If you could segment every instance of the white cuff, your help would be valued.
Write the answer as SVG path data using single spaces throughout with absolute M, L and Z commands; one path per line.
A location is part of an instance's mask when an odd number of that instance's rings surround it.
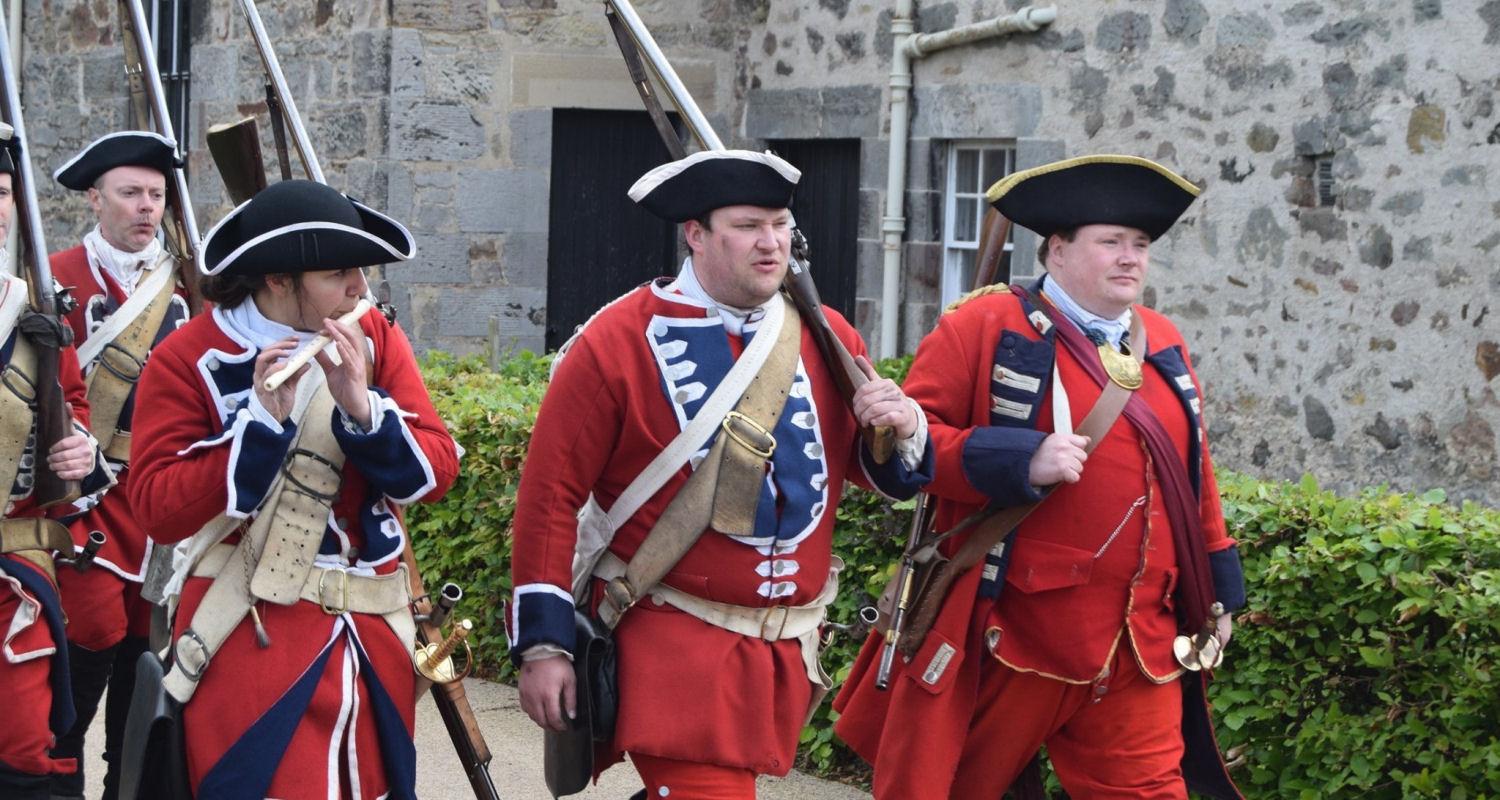
M 284 433 L 282 421 L 277 419 L 263 406 L 256 391 L 252 389 L 249 394 L 247 408 L 251 416 L 252 420 L 260 422 L 277 434 Z
M 565 650 L 552 643 L 540 643 L 529 648 L 522 653 L 522 662 L 528 662 L 537 661 L 561 655 L 571 661 L 573 660 L 572 655 Z
M 925 414 L 919 404 L 908 396 L 907 401 L 912 405 L 918 421 L 916 431 L 908 438 L 896 440 L 896 452 L 901 459 L 903 465 L 910 471 L 916 471 L 920 466 L 927 446 L 928 434 L 928 426 Z

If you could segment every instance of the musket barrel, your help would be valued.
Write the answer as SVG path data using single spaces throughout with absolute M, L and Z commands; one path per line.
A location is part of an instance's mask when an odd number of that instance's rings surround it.
M 167 107 L 155 54 L 155 42 L 151 39 L 143 8 L 140 0 L 128 0 L 123 4 L 128 7 L 132 22 L 140 42 L 149 46 L 138 47 L 142 67 L 144 84 L 158 133 L 175 142 L 180 159 L 185 151 L 185 143 L 178 141 Z M 190 256 L 197 262 L 202 252 L 201 241 L 184 171 L 181 167 L 175 167 L 170 177 L 173 182 L 181 216 Z
M 659 47 L 629 0 L 606 0 L 606 4 L 613 8 L 630 31 L 680 112 L 686 119 L 695 136 L 706 150 L 722 150 L 726 148 Z
M 239 5 L 246 18 L 266 72 L 274 87 L 285 112 L 284 117 L 291 130 L 294 141 L 309 179 L 319 183 L 327 183 L 325 176 L 311 145 L 310 139 L 304 127 L 279 62 L 257 10 L 253 0 L 239 0 Z
M 18 222 L 22 230 L 28 232 L 30 253 L 18 253 L 17 272 L 25 267 L 18 260 L 28 254 L 32 262 L 30 268 L 36 278 L 30 287 L 33 309 L 41 313 L 52 314 L 56 311 L 52 298 L 54 286 L 44 238 L 44 231 L 36 196 L 33 168 L 25 149 L 29 147 L 18 99 L 20 95 L 15 80 L 16 63 L 10 48 L 10 39 L 4 15 L 0 14 L 0 73 L 3 77 L 3 107 L 4 122 L 11 126 L 13 142 L 22 149 L 21 157 L 15 159 L 20 186 L 15 188 L 20 197 L 17 205 L 22 217 Z

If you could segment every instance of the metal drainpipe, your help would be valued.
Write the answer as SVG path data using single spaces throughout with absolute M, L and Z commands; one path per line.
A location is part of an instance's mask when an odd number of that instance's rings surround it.
M 941 32 L 922 34 L 914 33 L 913 0 L 897 0 L 891 26 L 893 46 L 890 86 L 890 139 L 885 214 L 882 219 L 883 264 L 879 353 L 881 359 L 895 356 L 898 331 L 902 245 L 906 228 L 904 208 L 909 128 L 909 105 L 912 82 L 912 61 L 942 49 L 1017 32 L 1034 32 L 1056 21 L 1056 7 L 1026 7 L 1015 13 Z

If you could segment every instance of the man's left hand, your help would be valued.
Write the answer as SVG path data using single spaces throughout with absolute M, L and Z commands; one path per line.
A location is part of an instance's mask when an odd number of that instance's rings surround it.
M 871 363 L 863 356 L 857 356 L 856 362 L 869 380 L 855 391 L 852 404 L 855 416 L 861 426 L 890 426 L 894 428 L 899 439 L 907 439 L 914 435 L 918 427 L 916 407 L 893 380 L 879 377 Z
M 1226 649 L 1230 641 L 1232 634 L 1232 615 L 1228 613 L 1217 616 L 1215 623 L 1215 635 L 1219 642 L 1221 649 Z

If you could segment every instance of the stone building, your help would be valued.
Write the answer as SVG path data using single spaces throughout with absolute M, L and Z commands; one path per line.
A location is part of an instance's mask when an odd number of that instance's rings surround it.
M 1500 294 L 1500 0 L 1339 0 L 1335 2 L 1168 0 L 1061 2 L 1046 28 L 933 52 L 914 61 L 897 303 L 884 293 L 882 233 L 891 142 L 892 50 L 903 41 L 897 0 L 638 0 L 639 11 L 718 131 L 731 146 L 774 147 L 817 176 L 805 214 L 823 224 L 811 237 L 832 297 L 880 352 L 910 351 L 964 281 L 986 180 L 1063 155 L 1124 151 L 1160 160 L 1206 188 L 1200 201 L 1154 252 L 1148 303 L 1173 316 L 1193 345 L 1219 464 L 1271 478 L 1309 473 L 1341 487 L 1380 483 L 1500 504 L 1496 451 Z M 675 238 L 623 202 L 624 175 L 653 159 L 652 137 L 596 0 L 263 0 L 260 10 L 332 183 L 409 223 L 419 242 L 418 262 L 388 271 L 405 324 L 419 345 L 472 353 L 486 348 L 494 319 L 502 345 L 539 349 L 562 338 L 598 293 L 673 269 Z M 114 1 L 11 0 L 23 3 L 23 86 L 37 157 L 46 171 L 127 118 Z M 266 142 L 262 72 L 244 21 L 230 0 L 145 0 L 165 18 L 190 5 L 178 28 L 193 199 L 205 229 L 229 208 L 202 142 L 209 125 L 259 113 Z M 917 2 L 916 31 L 938 32 L 1019 10 L 1019 0 Z M 50 186 L 43 189 L 54 247 L 82 232 L 84 204 Z M 1034 273 L 1034 240 L 1020 233 L 1008 269 L 1017 280 Z

